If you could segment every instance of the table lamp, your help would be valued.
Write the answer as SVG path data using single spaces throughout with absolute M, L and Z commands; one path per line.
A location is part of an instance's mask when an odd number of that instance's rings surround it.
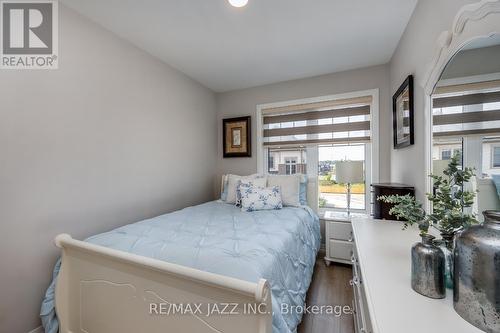
M 350 214 L 351 192 L 351 185 L 355 183 L 360 183 L 364 182 L 364 161 L 339 161 L 335 163 L 336 181 L 338 183 L 347 185 L 347 211 L 348 217 Z

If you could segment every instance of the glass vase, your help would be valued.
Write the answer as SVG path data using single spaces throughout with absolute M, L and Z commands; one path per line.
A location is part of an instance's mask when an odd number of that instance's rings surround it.
M 444 254 L 445 258 L 445 286 L 449 289 L 453 289 L 454 281 L 454 259 L 453 255 L 454 249 L 454 245 L 455 233 L 446 233 L 442 232 L 441 234 L 442 240 L 436 241 L 435 240 L 435 244 L 441 249 Z
M 411 276 L 411 285 L 413 290 L 427 297 L 438 299 L 445 297 L 446 293 L 444 274 L 445 270 L 445 256 L 441 249 L 435 245 L 433 241 L 435 237 L 431 235 L 422 235 L 422 241 L 414 245 L 411 250 L 412 267 Z

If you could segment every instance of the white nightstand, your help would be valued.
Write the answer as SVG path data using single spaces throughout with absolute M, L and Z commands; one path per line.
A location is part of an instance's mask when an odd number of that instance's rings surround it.
M 346 264 L 352 264 L 351 259 L 353 251 L 354 238 L 351 223 L 351 219 L 353 216 L 358 217 L 368 217 L 364 214 L 352 214 L 348 217 L 346 213 L 327 211 L 322 218 L 325 224 L 325 235 L 326 255 L 324 259 L 326 264 L 328 265 L 332 262 L 336 262 Z

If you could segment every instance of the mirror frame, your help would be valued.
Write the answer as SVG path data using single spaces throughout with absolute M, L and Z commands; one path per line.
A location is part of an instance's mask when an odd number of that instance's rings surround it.
M 425 99 L 424 104 L 425 136 L 425 162 L 426 168 L 425 172 L 426 186 L 426 193 L 432 192 L 432 183 L 428 176 L 432 171 L 432 100 L 431 96 L 444 70 L 448 64 L 459 51 L 465 46 L 474 40 L 482 38 L 486 38 L 500 33 L 500 0 L 482 0 L 478 2 L 463 6 L 458 12 L 453 22 L 451 29 L 441 33 L 436 43 L 437 44 L 434 58 L 430 64 L 427 72 L 422 81 Z M 429 200 L 425 200 L 425 208 L 428 212 L 431 209 Z

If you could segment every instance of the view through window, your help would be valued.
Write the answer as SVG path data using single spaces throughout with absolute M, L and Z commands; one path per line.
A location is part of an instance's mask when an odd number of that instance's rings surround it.
M 347 190 L 345 185 L 337 182 L 336 177 L 335 164 L 339 161 L 347 160 L 354 161 L 365 161 L 365 144 L 340 145 L 335 145 L 319 146 L 318 151 L 319 155 L 318 162 L 319 206 L 321 208 L 347 208 Z M 366 184 L 364 183 L 352 184 L 351 193 L 351 209 L 366 210 L 365 196 L 366 192 Z
M 306 174 L 306 152 L 305 148 L 269 148 L 268 151 L 268 174 L 287 175 L 295 174 L 299 173 Z

